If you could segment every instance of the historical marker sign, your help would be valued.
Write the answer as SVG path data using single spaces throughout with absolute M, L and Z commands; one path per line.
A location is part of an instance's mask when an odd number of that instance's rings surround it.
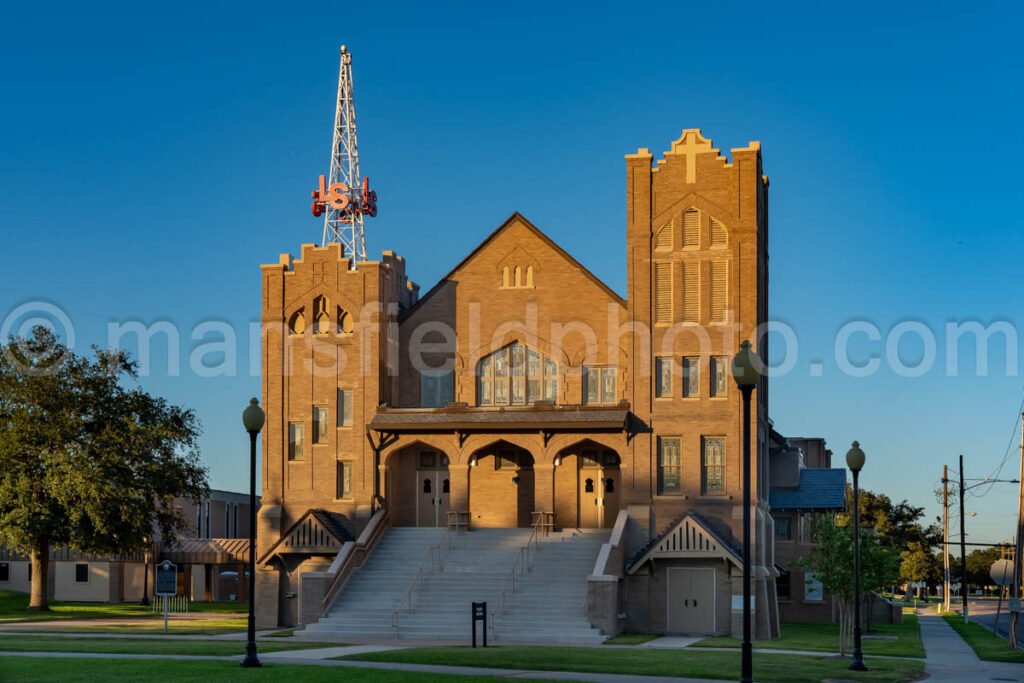
M 166 560 L 157 565 L 156 569 L 155 594 L 159 596 L 171 597 L 177 595 L 177 568 L 175 564 Z

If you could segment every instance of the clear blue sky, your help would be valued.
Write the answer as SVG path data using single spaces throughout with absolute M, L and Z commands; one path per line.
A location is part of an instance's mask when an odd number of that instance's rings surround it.
M 169 321 L 184 329 L 180 362 L 187 369 L 191 328 L 203 321 L 227 321 L 243 332 L 237 377 L 168 376 L 166 361 L 158 360 L 143 385 L 197 411 L 205 427 L 202 445 L 216 488 L 245 487 L 245 439 L 238 416 L 260 381 L 249 374 L 243 329 L 259 315 L 259 264 L 320 238 L 321 225 L 308 214 L 309 192 L 328 162 L 339 44 L 347 42 L 355 56 L 361 158 L 380 195 L 380 216 L 367 224 L 370 253 L 390 248 L 409 257 L 412 276 L 427 288 L 515 209 L 526 215 L 619 292 L 625 292 L 623 155 L 645 146 L 660 154 L 684 127 L 699 127 L 724 150 L 760 139 L 771 184 L 771 316 L 794 326 L 801 346 L 797 367 L 772 385 L 772 417 L 783 434 L 826 436 L 840 460 L 851 440 L 860 439 L 869 457 L 863 485 L 938 511 L 932 495 L 943 464 L 966 454 L 969 478 L 989 475 L 1020 438 L 1015 413 L 1024 393 L 1024 378 L 1008 375 L 999 350 L 987 376 L 945 377 L 943 341 L 935 369 L 917 378 L 902 378 L 885 368 L 869 378 L 846 378 L 833 361 L 832 338 L 845 321 L 866 318 L 886 331 L 899 321 L 918 320 L 941 332 L 946 320 L 1024 323 L 1020 292 L 1024 213 L 1020 188 L 1022 74 L 1018 8 L 971 3 L 928 4 L 643 3 L 354 3 L 245 5 L 245 9 L 48 4 L 41 11 L 7 6 L 0 21 L 0 225 L 4 266 L 0 273 L 0 319 L 21 303 L 43 300 L 57 305 L 73 319 L 79 347 L 105 341 L 108 321 Z M 971 540 L 996 542 L 1011 535 L 1017 487 L 1004 484 L 969 502 Z M 857 363 L 885 348 L 862 339 L 853 346 Z M 921 356 L 922 346 L 909 339 L 898 349 L 909 362 Z M 1016 475 L 1018 456 L 1012 453 L 1003 474 Z M 811 377 L 811 361 L 822 361 L 821 377 Z

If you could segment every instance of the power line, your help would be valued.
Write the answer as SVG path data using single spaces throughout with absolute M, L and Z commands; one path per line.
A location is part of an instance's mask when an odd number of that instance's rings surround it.
M 998 479 L 1010 456 L 1014 451 L 1014 442 L 1018 433 L 1017 425 L 1018 425 L 1024 410 L 1024 398 L 1023 396 L 1020 405 L 1015 414 L 1013 426 L 1006 451 L 997 469 L 987 478 L 992 479 Z M 973 497 L 980 498 L 988 494 L 993 489 L 991 484 L 982 492 L 972 494 Z

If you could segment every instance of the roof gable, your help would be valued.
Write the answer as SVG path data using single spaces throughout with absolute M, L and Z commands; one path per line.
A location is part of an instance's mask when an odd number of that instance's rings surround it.
M 514 212 L 497 228 L 466 256 L 411 307 L 402 316 L 403 320 L 410 315 L 468 266 L 488 247 L 496 242 L 501 235 L 517 226 L 525 228 L 556 253 L 572 267 L 578 270 L 616 303 L 626 306 L 625 300 L 548 236 L 518 212 Z
M 288 554 L 331 555 L 338 553 L 344 543 L 355 540 L 353 536 L 346 526 L 344 516 L 321 509 L 311 509 L 299 518 L 268 552 L 258 560 L 261 565 L 276 556 Z
M 695 513 L 687 512 L 665 532 L 653 540 L 628 569 L 627 573 L 633 574 L 648 561 L 654 559 L 691 559 L 700 558 L 723 559 L 731 562 L 738 567 L 742 567 L 742 557 L 739 551 L 731 546 L 711 529 L 707 522 Z

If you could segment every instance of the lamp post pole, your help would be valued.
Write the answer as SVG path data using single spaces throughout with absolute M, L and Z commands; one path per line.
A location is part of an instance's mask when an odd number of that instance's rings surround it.
M 865 456 L 857 441 L 853 441 L 851 449 L 847 452 L 847 463 L 852 472 L 853 478 L 854 536 L 854 644 L 853 661 L 849 669 L 863 672 L 868 670 L 863 660 L 860 607 L 861 603 L 860 551 L 859 496 L 859 473 L 864 464 Z
M 743 640 L 741 648 L 741 683 L 752 683 L 751 594 L 751 579 L 752 569 L 750 541 L 751 524 L 751 398 L 753 390 L 760 380 L 760 361 L 752 350 L 750 342 L 744 339 L 739 352 L 733 357 L 732 369 L 733 377 L 742 394 L 743 404 L 743 604 Z
M 147 546 L 144 550 L 143 556 L 144 566 L 144 590 L 141 602 L 142 606 L 149 606 L 150 602 L 148 590 L 148 569 L 149 559 L 150 543 L 149 539 L 145 539 L 146 545 Z
M 259 406 L 257 398 L 252 398 L 249 406 L 243 411 L 243 424 L 250 437 L 250 454 L 249 541 L 248 564 L 248 614 L 246 654 L 240 665 L 245 668 L 260 667 L 261 663 L 258 658 L 255 636 L 255 569 L 256 535 L 256 452 L 257 438 L 265 421 L 265 413 Z

